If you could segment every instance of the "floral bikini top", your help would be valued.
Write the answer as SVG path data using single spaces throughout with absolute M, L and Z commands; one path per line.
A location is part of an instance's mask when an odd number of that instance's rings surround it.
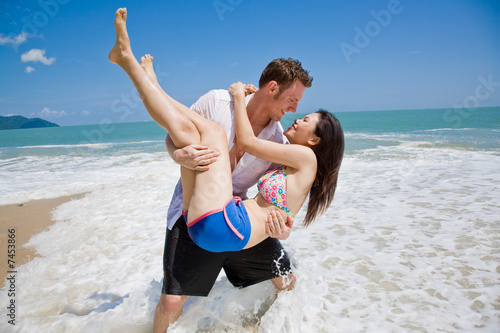
M 286 166 L 282 166 L 282 167 L 266 172 L 259 180 L 257 185 L 259 192 L 266 201 L 274 205 L 283 210 L 291 216 L 293 217 L 293 215 L 287 207 L 286 198 Z

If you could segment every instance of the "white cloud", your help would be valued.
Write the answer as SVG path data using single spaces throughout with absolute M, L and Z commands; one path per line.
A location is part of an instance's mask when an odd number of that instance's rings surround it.
M 50 110 L 49 108 L 45 107 L 42 111 L 36 114 L 38 117 L 42 117 L 42 118 L 46 117 L 49 118 L 53 117 L 54 118 L 58 118 L 62 117 L 67 116 L 67 115 L 66 111 L 62 110 L 63 111 Z
M 0 33 L 0 45 L 7 45 L 11 44 L 15 47 L 16 47 L 23 43 L 27 40 L 27 34 L 23 31 L 18 35 L 12 38 L 13 37 L 5 36 L 4 34 Z
M 195 60 L 191 60 L 193 61 L 185 61 L 181 63 L 182 66 L 189 67 L 193 67 L 197 65 L 197 61 Z
M 45 50 L 37 49 L 31 49 L 31 50 L 21 55 L 21 60 L 24 62 L 30 62 L 28 61 L 35 62 L 40 62 L 45 65 L 51 65 L 56 59 L 55 57 L 47 58 L 45 56 Z
M 83 110 L 82 113 L 83 116 L 88 116 L 92 113 L 91 112 L 87 110 Z
M 29 74 L 30 73 L 36 70 L 36 69 L 30 66 L 27 66 L 25 70 L 25 72 Z

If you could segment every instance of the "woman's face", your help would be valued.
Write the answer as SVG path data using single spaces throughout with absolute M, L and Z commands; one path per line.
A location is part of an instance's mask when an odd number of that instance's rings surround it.
M 314 132 L 320 120 L 321 116 L 319 113 L 312 113 L 307 115 L 301 119 L 296 119 L 292 125 L 284 132 L 284 134 L 292 144 L 298 144 L 310 146 L 312 142 L 308 141 L 318 137 L 314 133 Z

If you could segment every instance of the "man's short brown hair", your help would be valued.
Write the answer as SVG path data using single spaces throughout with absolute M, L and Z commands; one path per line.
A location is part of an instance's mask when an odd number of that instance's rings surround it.
M 306 70 L 303 69 L 300 61 L 290 58 L 286 59 L 282 58 L 278 58 L 269 63 L 262 73 L 259 82 L 259 88 L 262 88 L 271 81 L 276 81 L 279 86 L 279 93 L 280 93 L 287 89 L 297 80 L 298 80 L 307 88 L 311 87 L 313 79 Z

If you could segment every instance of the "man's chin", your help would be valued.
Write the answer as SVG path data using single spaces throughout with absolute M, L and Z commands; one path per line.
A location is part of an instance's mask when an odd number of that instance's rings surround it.
M 281 121 L 281 120 L 285 114 L 286 113 L 281 112 L 280 114 L 276 114 L 272 119 L 275 121 Z
M 282 117 L 276 116 L 275 116 L 270 119 L 274 121 L 277 122 L 281 121 Z

